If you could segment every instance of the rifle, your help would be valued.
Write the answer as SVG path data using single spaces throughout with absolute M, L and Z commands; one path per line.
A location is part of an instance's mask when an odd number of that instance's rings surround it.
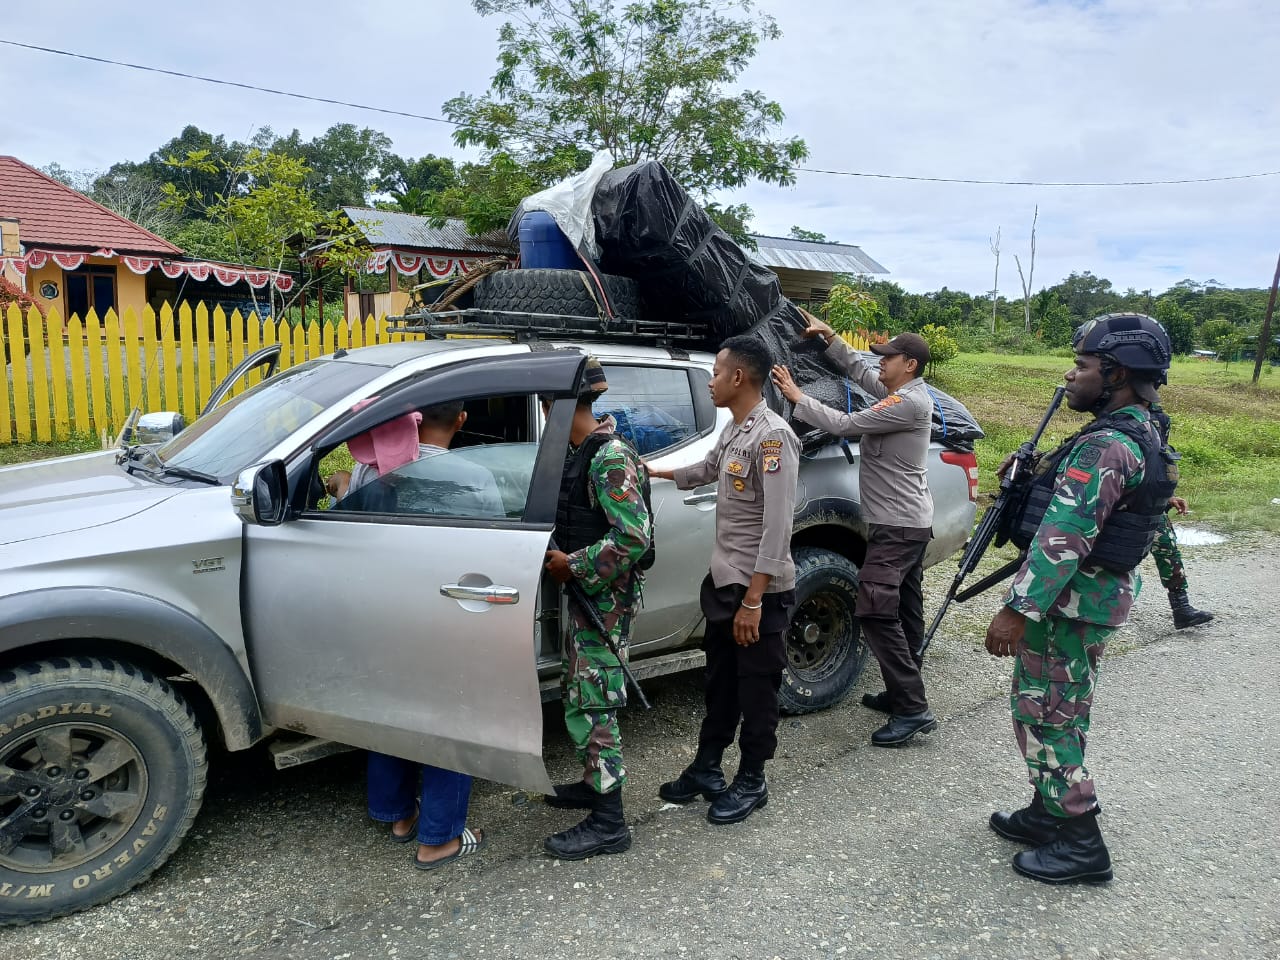
M 562 585 L 568 599 L 577 605 L 601 636 L 605 644 L 618 660 L 625 679 L 634 690 L 644 708 L 648 710 L 651 706 L 628 664 L 605 625 L 599 611 L 590 601 L 578 580 L 572 577 Z M 553 539 L 549 544 L 550 549 L 560 550 Z
M 1024 560 L 1025 552 L 964 590 L 958 591 L 962 582 L 974 570 L 999 531 L 1004 517 L 1023 481 L 1023 473 L 1035 452 L 1038 442 L 1065 395 L 1065 387 L 1057 386 L 1051 402 L 1033 435 L 1019 446 L 1001 480 L 997 496 L 966 543 L 958 564 L 959 568 L 944 600 L 922 642 L 919 654 L 926 650 L 952 601 L 963 602 L 982 592 L 1016 572 Z

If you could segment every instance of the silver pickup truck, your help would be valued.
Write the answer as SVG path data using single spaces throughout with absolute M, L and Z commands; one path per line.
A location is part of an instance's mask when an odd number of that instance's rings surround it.
M 282 765 L 320 754 L 325 743 L 372 748 L 538 791 L 551 787 L 543 761 L 542 701 L 554 687 L 559 651 L 560 593 L 542 572 L 586 345 L 451 339 L 376 345 L 302 363 L 215 405 L 188 427 L 172 414 L 147 416 L 123 449 L 0 469 L 0 922 L 19 923 L 68 913 L 116 896 L 146 878 L 176 849 L 198 812 L 206 779 L 208 742 L 241 751 L 271 737 Z M 793 547 L 798 569 L 797 604 L 782 702 L 793 713 L 829 706 L 849 692 L 867 660 L 853 606 L 865 543 L 857 470 L 839 444 L 807 452 L 800 469 Z M 729 417 L 707 394 L 713 356 L 659 348 L 592 343 L 611 384 L 597 411 L 610 413 L 646 458 L 663 467 L 703 458 Z M 698 588 L 712 552 L 716 485 L 685 491 L 658 480 L 653 484 L 657 553 L 634 630 L 631 660 L 640 678 L 700 665 Z M 463 399 L 469 418 L 452 451 L 383 476 L 391 495 L 375 508 L 341 509 L 328 501 L 320 478 L 346 441 L 386 420 L 434 403 Z M 975 457 L 934 444 L 928 477 L 936 504 L 935 535 L 925 562 L 936 563 L 962 547 L 975 516 Z M 495 476 L 502 509 L 450 508 L 448 458 L 478 462 Z M 537 395 L 559 397 L 543 421 Z

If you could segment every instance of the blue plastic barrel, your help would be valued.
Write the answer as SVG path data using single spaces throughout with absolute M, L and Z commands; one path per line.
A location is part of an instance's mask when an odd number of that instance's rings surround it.
M 527 268 L 576 269 L 579 264 L 578 255 L 551 215 L 544 211 L 531 211 L 524 214 L 520 220 L 518 232 L 521 266 Z

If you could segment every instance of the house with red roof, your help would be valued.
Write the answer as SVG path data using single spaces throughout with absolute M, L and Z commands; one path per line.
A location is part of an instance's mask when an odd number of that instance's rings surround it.
M 293 286 L 294 277 L 273 271 L 187 258 L 180 248 L 12 156 L 0 156 L 0 274 L 34 298 L 45 313 L 54 308 L 60 317 L 85 316 L 91 308 L 102 318 L 110 308 L 119 314 L 130 308 L 141 318 L 143 307 L 190 300 L 234 303 L 271 284 L 284 293 Z

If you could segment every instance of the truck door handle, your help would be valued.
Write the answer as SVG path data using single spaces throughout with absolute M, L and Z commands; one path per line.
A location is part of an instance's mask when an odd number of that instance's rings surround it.
M 440 593 L 445 596 L 456 599 L 477 601 L 499 605 L 511 605 L 519 602 L 519 590 L 513 587 L 494 584 L 482 586 L 469 586 L 457 583 L 440 585 Z
M 714 502 L 717 498 L 717 492 L 713 491 L 708 493 L 694 494 L 684 498 L 683 503 L 690 505 L 695 505 L 710 502 Z

